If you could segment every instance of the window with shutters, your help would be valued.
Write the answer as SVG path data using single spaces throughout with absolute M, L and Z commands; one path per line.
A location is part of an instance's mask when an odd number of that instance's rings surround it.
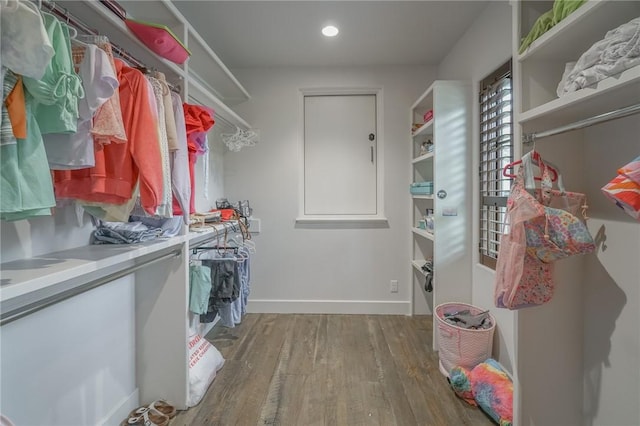
M 511 60 L 481 82 L 479 98 L 480 108 L 479 182 L 480 202 L 480 232 L 479 239 L 480 263 L 495 269 L 499 243 L 499 239 L 506 213 L 506 203 L 511 184 L 511 179 L 503 176 L 502 171 L 503 167 L 513 160 L 513 128 Z

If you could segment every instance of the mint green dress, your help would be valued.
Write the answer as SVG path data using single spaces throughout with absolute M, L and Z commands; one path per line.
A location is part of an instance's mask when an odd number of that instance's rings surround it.
M 36 216 L 51 215 L 51 207 L 55 207 L 55 201 L 52 181 L 42 137 L 38 125 L 32 112 L 33 98 L 26 92 L 25 97 L 26 107 L 27 139 L 17 139 L 17 144 L 0 145 L 0 219 L 7 220 L 18 220 Z
M 36 118 L 41 134 L 58 133 L 73 133 L 77 132 L 78 110 L 78 98 L 84 98 L 84 92 L 82 83 L 74 69 L 68 26 L 60 21 L 52 15 L 42 12 L 44 24 L 55 53 L 46 69 L 43 77 L 39 80 L 27 77 L 23 78 L 25 88 L 32 95 L 34 102 L 32 111 Z

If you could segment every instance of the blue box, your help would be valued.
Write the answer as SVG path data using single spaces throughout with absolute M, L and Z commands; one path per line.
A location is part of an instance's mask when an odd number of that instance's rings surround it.
M 433 195 L 433 181 L 428 181 L 426 182 L 415 182 L 410 185 L 410 193 L 414 195 Z

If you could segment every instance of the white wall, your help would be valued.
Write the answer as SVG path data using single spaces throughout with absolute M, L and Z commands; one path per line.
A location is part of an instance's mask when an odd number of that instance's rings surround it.
M 13 222 L 0 221 L 0 262 L 7 262 L 57 251 L 88 245 L 93 228 L 88 215 L 81 215 L 79 219 L 73 206 L 54 209 L 54 216 L 40 217 Z
M 586 190 L 589 202 L 589 229 L 600 244 L 597 255 L 590 257 L 585 273 L 585 281 L 582 286 L 584 302 L 584 424 L 589 426 L 596 425 L 640 425 L 640 405 L 637 400 L 640 393 L 640 334 L 639 330 L 640 320 L 640 225 L 601 194 L 600 189 L 616 175 L 616 169 L 627 163 L 640 154 L 640 121 L 636 115 L 585 129 L 585 176 Z
M 262 220 L 262 231 L 256 238 L 258 252 L 252 265 L 252 291 L 248 309 L 255 311 L 301 312 L 408 313 L 410 309 L 409 216 L 410 212 L 408 185 L 410 177 L 410 150 L 409 107 L 434 79 L 435 69 L 427 67 L 385 67 L 381 68 L 246 69 L 233 71 L 253 97 L 238 107 L 237 111 L 260 132 L 260 141 L 255 147 L 243 149 L 240 153 L 226 152 L 224 177 L 226 194 L 230 199 L 250 199 L 255 215 Z M 384 103 L 383 141 L 384 145 L 384 171 L 385 211 L 389 226 L 353 225 L 296 225 L 295 219 L 298 214 L 300 123 L 302 117 L 299 94 L 300 88 L 342 88 L 347 87 L 382 87 Z M 389 293 L 389 282 L 392 278 L 400 281 L 400 291 L 396 294 Z M 327 164 L 327 173 L 331 173 L 331 165 Z
M 478 92 L 480 81 L 508 60 L 511 56 L 511 12 L 511 7 L 507 1 L 492 1 L 483 11 L 438 67 L 437 78 L 444 80 L 464 80 L 471 81 L 474 93 Z M 515 342 L 513 325 L 515 321 L 513 312 L 496 308 L 493 302 L 494 272 L 478 263 L 478 253 L 474 248 L 473 253 L 472 286 L 472 304 L 491 310 L 498 323 L 494 348 L 494 355 L 508 370 L 513 368 Z M 478 247 L 478 192 L 472 189 L 473 198 L 473 248 Z M 473 110 L 473 133 L 472 143 L 477 147 L 479 143 L 478 105 L 474 101 Z M 477 170 L 478 158 L 477 150 L 471 150 L 474 154 L 472 170 Z M 472 188 L 478 188 L 477 174 L 473 173 Z

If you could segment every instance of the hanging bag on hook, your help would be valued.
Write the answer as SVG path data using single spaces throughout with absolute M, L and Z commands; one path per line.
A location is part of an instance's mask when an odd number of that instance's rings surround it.
M 556 167 L 558 177 L 557 182 L 558 189 L 553 189 L 549 169 L 539 155 L 537 159 L 538 165 L 542 172 L 541 186 L 538 190 L 535 186 L 533 172 L 532 155 L 528 152 L 522 159 L 522 167 L 524 172 L 525 188 L 540 203 L 544 206 L 544 215 L 533 218 L 525 222 L 525 229 L 527 252 L 546 263 L 562 259 L 569 256 L 590 253 L 595 250 L 595 244 L 584 221 L 586 217 L 586 194 L 566 191 L 563 184 L 562 177 Z M 582 214 L 582 219 L 577 215 Z
M 583 194 L 565 191 L 558 171 L 558 190 L 552 188 L 551 175 L 543 160 L 538 156 L 537 161 L 542 173 L 540 189 L 535 187 L 531 152 L 522 156 L 522 164 L 515 178 L 507 204 L 507 214 L 504 226 L 505 232 L 501 235 L 496 270 L 496 280 L 494 294 L 494 302 L 497 307 L 512 309 L 518 309 L 540 305 L 549 302 L 553 296 L 555 285 L 553 278 L 554 261 L 575 254 L 587 253 L 596 249 L 591 236 L 583 221 L 576 216 L 580 210 L 586 208 L 586 198 Z

